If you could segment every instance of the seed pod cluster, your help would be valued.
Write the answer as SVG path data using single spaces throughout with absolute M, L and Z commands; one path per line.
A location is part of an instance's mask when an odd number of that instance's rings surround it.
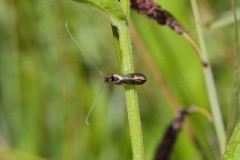
M 184 33 L 185 31 L 183 27 L 179 22 L 172 14 L 165 10 L 159 5 L 157 4 L 152 0 L 131 0 L 131 9 L 136 10 L 138 13 L 143 14 L 154 20 L 158 23 L 162 25 L 167 25 L 177 33 L 180 34 Z
M 156 151 L 155 158 L 153 159 L 158 160 L 164 160 L 168 159 L 169 156 L 175 143 L 177 136 L 182 127 L 182 123 L 183 125 L 185 115 L 187 115 L 189 114 L 187 110 L 181 109 L 175 116 L 170 124 L 167 128 L 165 132 L 164 136 L 158 147 Z

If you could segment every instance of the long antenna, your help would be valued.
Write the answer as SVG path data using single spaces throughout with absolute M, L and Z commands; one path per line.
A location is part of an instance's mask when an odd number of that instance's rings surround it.
M 92 61 L 88 56 L 86 53 L 80 46 L 76 40 L 71 33 L 68 28 L 68 23 L 66 20 L 66 29 L 68 32 L 73 41 L 74 41 L 83 54 L 84 56 L 85 54 L 85 58 L 86 56 L 88 60 L 95 68 L 104 78 L 105 76 L 104 75 Z
M 89 127 L 89 122 L 88 121 L 91 113 L 94 107 L 98 97 L 99 97 L 99 95 L 101 91 L 104 86 L 105 82 L 104 82 L 98 91 L 97 96 L 94 101 L 91 107 L 92 108 L 90 108 L 85 120 L 85 122 Z

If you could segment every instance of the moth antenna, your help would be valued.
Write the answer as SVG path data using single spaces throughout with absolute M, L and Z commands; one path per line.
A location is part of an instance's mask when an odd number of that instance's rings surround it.
M 101 91 L 105 84 L 105 82 L 104 82 L 101 87 L 100 87 L 98 91 L 97 96 L 94 101 L 91 107 L 90 108 L 85 120 L 85 123 L 89 126 L 90 125 L 89 122 L 89 118 L 92 111 L 94 107 L 98 97 Z
M 104 75 L 92 61 L 88 56 L 86 53 L 80 46 L 76 40 L 71 33 L 68 27 L 68 23 L 66 20 L 66 29 L 68 32 L 68 33 L 73 41 L 74 41 L 80 50 L 83 54 L 84 56 L 85 54 L 85 58 L 86 56 L 88 60 L 95 68 L 104 78 L 105 76 Z

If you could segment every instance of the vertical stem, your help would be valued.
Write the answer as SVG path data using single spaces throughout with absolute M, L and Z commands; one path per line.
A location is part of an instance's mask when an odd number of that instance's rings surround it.
M 133 158 L 135 160 L 142 160 L 146 158 L 144 158 L 143 139 L 142 134 L 140 117 L 139 110 L 138 99 L 136 91 L 134 86 L 132 85 L 126 85 L 124 86 L 128 117 L 129 125 L 130 129 L 130 133 L 132 146 Z M 134 67 L 133 63 L 132 50 L 130 41 L 129 26 L 124 23 L 119 28 L 119 38 L 120 46 L 122 53 L 122 66 L 120 66 L 121 72 L 122 73 L 134 73 Z
M 219 103 L 217 96 L 216 89 L 213 77 L 212 71 L 210 66 L 204 68 L 204 76 L 206 85 L 212 113 L 214 121 L 213 121 L 215 128 L 219 145 L 220 145 L 220 150 L 221 154 L 223 154 L 225 149 L 226 135 L 221 113 Z M 196 0 L 191 0 L 191 2 L 194 14 L 195 21 L 197 29 L 198 36 L 203 56 L 203 61 L 204 59 L 207 63 L 208 61 L 208 56 L 204 38 L 201 21 Z
M 137 92 L 134 86 L 135 85 L 125 85 L 124 88 L 128 117 L 130 132 L 131 142 L 132 146 L 133 158 L 135 160 L 144 160 L 145 158 L 144 154 L 143 139 L 141 125 L 139 109 Z M 134 66 L 132 53 L 132 49 L 130 37 L 129 26 L 128 19 L 129 21 L 130 7 L 129 0 L 121 0 L 120 2 L 124 13 L 127 18 L 126 21 L 122 22 L 121 23 L 117 28 L 117 32 L 116 34 L 116 29 L 115 27 L 111 28 L 113 29 L 114 40 L 116 48 L 118 60 L 120 68 L 120 72 L 125 74 L 130 73 L 134 73 Z
M 112 26 L 112 31 L 114 43 L 117 56 L 117 58 L 119 66 L 122 66 L 122 57 L 120 45 L 119 42 L 120 44 L 119 39 L 118 28 L 117 27 L 112 25 L 111 28 Z
M 239 47 L 238 32 L 238 28 L 237 15 L 234 0 L 231 0 L 232 7 L 234 20 L 235 22 L 235 29 L 234 33 L 235 39 L 235 56 L 234 73 L 233 89 L 232 94 L 232 102 L 228 118 L 227 129 L 227 136 L 228 140 L 230 138 L 235 126 L 239 120 L 239 118 L 237 115 L 239 111 L 239 62 Z

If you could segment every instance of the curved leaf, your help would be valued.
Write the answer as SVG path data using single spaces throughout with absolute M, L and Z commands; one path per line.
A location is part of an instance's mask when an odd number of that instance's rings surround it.
M 240 122 L 235 128 L 229 143 L 226 149 L 225 153 L 223 157 L 223 160 L 239 160 L 240 158 Z
M 73 0 L 77 2 L 86 4 L 88 6 L 100 11 L 102 14 L 110 18 L 111 21 L 114 26 L 119 26 L 120 22 L 126 20 L 126 17 L 123 12 L 119 2 L 116 0 Z

